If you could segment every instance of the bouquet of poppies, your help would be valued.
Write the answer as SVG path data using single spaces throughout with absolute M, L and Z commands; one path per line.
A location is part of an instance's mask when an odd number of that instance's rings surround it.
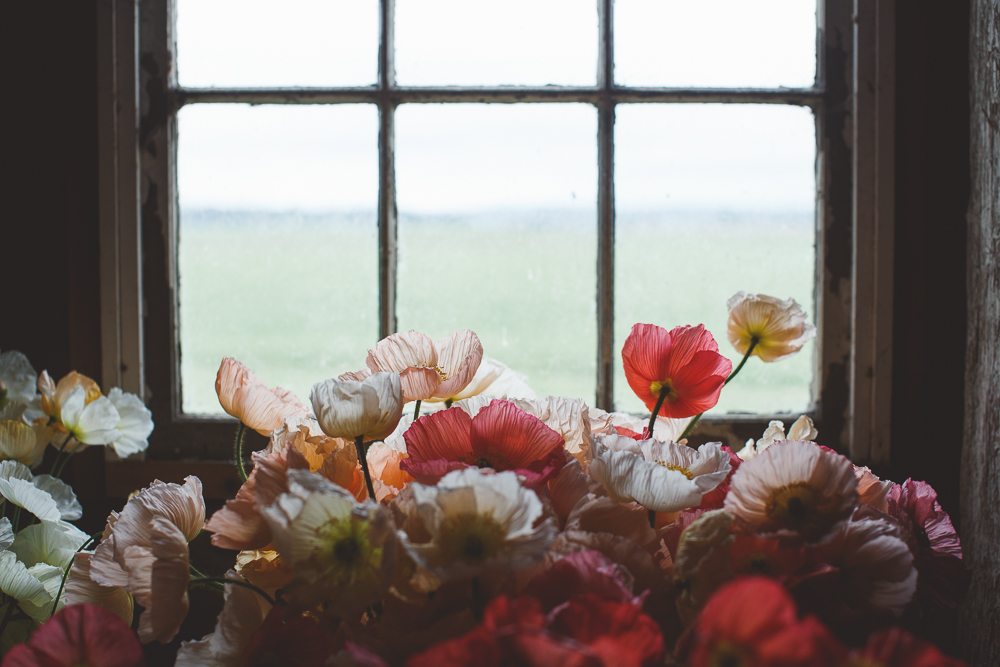
M 308 406 L 286 390 L 266 386 L 238 361 L 224 358 L 215 383 L 221 405 L 239 421 L 233 457 L 244 484 L 208 521 L 199 479 L 151 484 L 111 516 L 94 545 L 70 541 L 57 567 L 68 574 L 67 591 L 45 600 L 50 612 L 68 604 L 4 660 L 7 664 L 140 664 L 139 642 L 175 642 L 188 611 L 190 586 L 205 586 L 225 597 L 213 632 L 201 638 L 181 637 L 176 664 L 181 665 L 592 665 L 960 665 L 913 632 L 923 615 L 958 605 L 965 579 L 958 536 L 927 483 L 885 481 L 822 443 L 809 417 L 771 424 L 765 433 L 736 450 L 731 443 L 689 444 L 701 416 L 752 357 L 768 363 L 798 352 L 814 335 L 813 327 L 795 301 L 741 293 L 729 300 L 728 338 L 742 358 L 734 368 L 705 327 L 635 324 L 621 351 L 628 384 L 650 411 L 649 417 L 597 410 L 574 398 L 531 396 L 522 377 L 485 355 L 477 334 L 464 329 L 439 342 L 415 331 L 390 335 L 369 349 L 364 368 L 314 385 Z M 191 563 L 188 543 L 204 529 L 215 547 L 233 552 L 232 567 L 225 573 L 204 573 Z M 264 450 L 245 452 L 246 429 L 269 438 Z M 55 646 L 66 647 L 67 662 L 40 662 Z M 16 548 L 9 559 L 33 567 Z M 132 600 L 141 608 L 132 635 Z M 22 598 L 11 596 L 7 607 L 24 609 Z

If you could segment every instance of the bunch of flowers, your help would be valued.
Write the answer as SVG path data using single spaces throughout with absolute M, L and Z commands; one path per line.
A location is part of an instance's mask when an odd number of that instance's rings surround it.
M 460 330 L 441 342 L 414 331 L 390 335 L 369 351 L 363 368 L 314 385 L 308 405 L 284 389 L 270 388 L 234 358 L 222 360 L 215 385 L 223 408 L 240 422 L 233 458 L 244 481 L 235 496 L 207 518 L 199 480 L 152 484 L 112 516 L 92 553 L 69 545 L 60 567 L 70 572 L 65 595 L 130 618 L 132 601 L 141 607 L 136 634 L 143 643 L 175 641 L 188 609 L 188 588 L 196 583 L 217 587 L 225 598 L 213 632 L 199 639 L 181 638 L 177 665 L 541 665 L 959 665 L 911 632 L 927 610 L 957 605 L 965 578 L 958 536 L 929 484 L 883 480 L 823 444 L 810 418 L 802 416 L 786 430 L 779 420 L 737 451 L 720 441 L 694 446 L 687 439 L 751 356 L 768 363 L 798 352 L 815 333 L 796 302 L 740 293 L 729 301 L 728 339 L 742 357 L 735 368 L 704 326 L 634 325 L 621 355 L 629 385 L 650 410 L 648 418 L 596 409 L 577 399 L 533 396 L 516 373 L 485 357 L 476 334 Z M 234 552 L 232 568 L 222 576 L 206 576 L 191 565 L 188 544 L 203 529 L 216 547 Z M 27 655 L 57 633 L 46 625 L 12 657 Z M 269 438 L 262 451 L 244 452 L 245 428 Z
M 106 446 L 118 456 L 128 456 L 146 450 L 153 424 L 150 412 L 138 397 L 115 387 L 105 396 L 95 381 L 75 371 L 55 382 L 47 372 L 37 373 L 23 353 L 8 350 L 0 355 L 0 554 L 0 653 L 29 637 L 37 625 L 49 619 L 63 607 L 94 600 L 129 622 L 132 617 L 132 598 L 123 592 L 103 590 L 84 575 L 91 555 L 87 550 L 101 537 L 87 535 L 70 522 L 80 519 L 84 511 L 72 488 L 60 478 L 70 457 L 90 446 Z M 52 638 L 72 635 L 80 639 L 80 627 L 89 627 L 88 637 L 97 645 L 103 643 L 104 609 L 72 611 L 36 633 L 33 644 L 66 643 Z M 28 661 L 32 649 L 22 646 L 5 657 L 4 664 L 40 664 Z M 124 620 L 120 624 L 128 634 L 125 643 L 139 646 Z M 66 664 L 81 664 L 87 660 L 76 660 Z M 62 650 L 55 646 L 54 656 Z M 109 644 L 118 647 L 116 639 Z

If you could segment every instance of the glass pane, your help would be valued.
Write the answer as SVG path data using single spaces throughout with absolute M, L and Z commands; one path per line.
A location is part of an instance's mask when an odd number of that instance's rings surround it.
M 399 327 L 441 336 L 457 328 L 470 327 L 481 336 L 486 353 L 528 376 L 529 384 L 540 394 L 558 394 L 590 399 L 594 396 L 596 333 L 594 292 L 596 283 L 596 115 L 592 107 L 579 105 L 403 105 L 396 118 L 400 261 L 398 304 Z
M 211 86 L 257 87 L 282 86 L 373 85 L 377 80 L 379 25 L 378 0 L 283 0 L 280 4 L 264 0 L 175 0 L 177 56 L 179 84 L 192 87 Z
M 178 183 L 180 206 L 179 276 L 181 379 L 184 412 L 205 413 L 220 412 L 213 386 L 220 358 L 231 355 L 243 361 L 271 385 L 281 384 L 306 401 L 312 383 L 361 366 L 367 349 L 377 338 L 377 116 L 375 108 L 364 105 L 321 107 L 288 106 L 196 105 L 184 107 L 179 114 Z
M 720 351 L 738 363 L 739 357 L 726 339 L 727 299 L 739 290 L 795 298 L 815 319 L 815 126 L 812 111 L 797 106 L 732 105 L 623 105 L 618 108 L 616 127 L 616 342 L 618 351 L 635 322 L 650 322 L 669 328 L 679 325 L 704 323 L 719 341 Z M 725 389 L 716 411 L 799 412 L 810 407 L 814 343 L 809 343 L 799 354 L 770 364 L 752 358 L 735 381 Z M 644 409 L 626 383 L 618 355 L 615 385 L 616 407 L 639 412 Z
M 395 63 L 398 82 L 402 85 L 543 85 L 547 84 L 594 85 L 597 67 L 597 3 L 577 0 L 507 0 L 503 2 L 471 2 L 467 0 L 397 0 L 395 31 L 396 50 Z
M 808 87 L 814 83 L 816 64 L 816 0 L 767 0 L 754 2 L 739 0 L 615 0 L 615 79 L 618 84 L 645 86 L 752 87 Z

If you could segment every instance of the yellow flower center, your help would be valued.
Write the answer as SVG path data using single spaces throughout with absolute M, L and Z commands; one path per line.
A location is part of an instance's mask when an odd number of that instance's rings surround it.
M 669 463 L 663 460 L 656 460 L 655 463 L 668 469 L 682 473 L 688 480 L 693 479 L 694 475 L 690 470 L 683 466 L 677 464 Z
M 821 532 L 828 522 L 821 508 L 821 496 L 820 492 L 806 483 L 801 482 L 776 489 L 771 495 L 767 502 L 765 510 L 769 518 L 782 527 L 790 529 L 803 533 Z
M 662 381 L 653 381 L 650 385 L 650 389 L 651 393 L 658 396 L 662 391 L 666 390 L 666 400 L 676 397 L 676 393 L 672 386 L 672 378 L 668 378 Z
M 718 643 L 713 649 L 709 663 L 710 667 L 741 667 L 747 663 L 745 651 L 740 647 L 732 643 L 723 641 Z
M 441 555 L 448 561 L 456 560 L 474 564 L 483 563 L 497 554 L 503 545 L 506 534 L 504 527 L 489 514 L 463 513 L 445 519 L 440 526 L 438 540 Z
M 372 546 L 368 532 L 368 523 L 364 521 L 353 521 L 349 519 L 333 520 L 324 525 L 318 532 L 318 545 L 311 556 L 316 567 L 323 572 L 323 576 L 339 585 L 344 585 L 362 579 L 376 577 L 382 557 L 382 546 Z

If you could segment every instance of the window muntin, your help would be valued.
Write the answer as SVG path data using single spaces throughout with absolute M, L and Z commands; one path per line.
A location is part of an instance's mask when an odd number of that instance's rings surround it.
M 731 89 L 703 91 L 680 89 L 641 90 L 614 85 L 605 75 L 599 87 L 590 89 L 547 86 L 522 92 L 511 88 L 422 90 L 395 86 L 390 75 L 393 52 L 398 62 L 400 51 L 389 48 L 387 58 L 384 54 L 379 87 L 368 94 L 354 90 L 330 88 L 307 90 L 213 90 L 207 91 L 179 89 L 176 94 L 178 101 L 188 104 L 200 102 L 284 102 L 314 104 L 354 102 L 370 102 L 381 114 L 381 168 L 382 200 L 398 186 L 400 173 L 393 166 L 399 159 L 392 151 L 396 109 L 398 103 L 408 104 L 447 102 L 542 102 L 587 103 L 598 109 L 599 144 L 604 147 L 597 160 L 599 192 L 605 193 L 597 208 L 598 220 L 596 239 L 606 244 L 598 247 L 597 294 L 597 319 L 598 339 L 596 359 L 598 392 L 596 403 L 608 408 L 611 403 L 611 362 L 617 365 L 622 336 L 609 335 L 612 309 L 601 307 L 602 299 L 611 300 L 615 275 L 614 256 L 621 253 L 608 251 L 609 230 L 615 230 L 614 208 L 609 205 L 616 173 L 609 169 L 615 150 L 612 140 L 616 105 L 620 103 L 655 102 L 666 104 L 709 102 L 732 104 L 768 102 L 777 106 L 805 104 L 819 110 L 822 106 L 822 91 L 813 88 L 802 90 L 757 90 Z M 401 302 L 406 288 L 396 280 L 396 266 L 391 264 L 386 272 L 387 243 L 392 243 L 395 252 L 396 224 L 394 206 L 382 205 L 380 215 L 382 268 L 380 289 L 381 333 L 393 329 L 392 314 L 406 312 L 407 305 Z M 611 44 L 610 2 L 598 3 L 601 11 L 599 58 L 605 73 L 610 70 Z M 391 16 L 392 2 L 382 2 L 383 17 Z M 714 330 L 725 350 L 724 331 L 714 326 Z M 666 324 L 674 323 L 674 318 L 666 315 L 656 320 Z M 391 41 L 392 31 L 382 30 L 383 40 Z M 766 408 L 774 409 L 774 401 L 766 401 Z M 580 285 L 580 289 L 589 291 L 590 285 Z M 621 394 L 622 387 L 619 381 L 616 393 Z M 184 319 L 182 301 L 180 320 Z M 411 326 L 400 321 L 401 327 Z M 271 376 L 275 382 L 283 379 Z M 725 305 L 713 304 L 716 309 Z

